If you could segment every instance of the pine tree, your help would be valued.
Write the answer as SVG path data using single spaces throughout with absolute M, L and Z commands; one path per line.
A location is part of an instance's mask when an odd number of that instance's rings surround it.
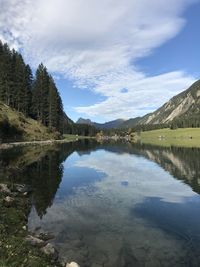
M 26 65 L 25 67 L 25 71 L 24 75 L 25 83 L 26 88 L 24 96 L 24 114 L 30 116 L 31 114 L 31 107 L 32 95 L 32 91 L 31 93 L 32 88 L 33 78 L 32 71 L 29 65 Z
M 48 103 L 49 107 L 48 120 L 48 124 L 50 128 L 58 128 L 59 116 L 59 105 L 57 88 L 56 87 L 52 77 L 50 77 L 49 92 Z
M 11 105 L 12 101 L 12 97 L 13 81 L 13 76 L 12 65 L 13 67 L 12 60 L 12 53 L 9 48 L 7 44 L 2 44 L 1 42 L 0 47 L 0 100 L 7 104 L 7 105 Z
M 49 110 L 48 106 L 48 102 L 49 88 L 50 78 L 47 71 L 46 67 L 41 63 L 38 68 L 36 72 L 36 76 L 33 84 L 32 97 L 32 111 L 34 118 L 38 120 L 42 123 L 47 126 L 48 124 L 48 114 Z
M 62 101 L 59 94 L 52 76 L 49 75 L 46 68 L 42 65 L 44 64 L 40 64 L 36 72 L 36 76 L 33 84 L 32 97 L 32 110 L 34 118 L 40 121 L 45 125 L 53 129 L 55 129 L 59 131 L 62 129 L 63 113 L 63 108 Z

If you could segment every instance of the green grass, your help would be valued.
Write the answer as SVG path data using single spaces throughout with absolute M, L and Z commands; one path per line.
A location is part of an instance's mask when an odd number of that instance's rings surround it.
M 1 102 L 0 103 L 0 124 L 4 122 L 5 121 L 14 129 L 15 129 L 20 132 L 20 135 L 19 140 L 17 139 L 16 141 L 27 141 L 42 140 L 46 140 L 57 139 L 58 137 L 58 133 L 54 133 L 50 132 L 50 130 L 37 121 L 30 118 L 26 117 L 21 113 L 9 107 Z M 13 137 L 13 141 L 15 141 L 15 137 L 14 135 Z M 0 129 L 1 130 L 3 131 L 3 129 Z
M 194 147 L 200 147 L 200 128 L 183 128 L 174 130 L 168 129 L 162 129 L 143 132 L 140 134 L 139 138 L 142 143 L 155 145 L 166 146 L 173 146 Z
M 41 252 L 39 248 L 32 246 L 24 240 L 28 234 L 28 231 L 23 229 L 22 227 L 27 224 L 27 218 L 31 208 L 31 202 L 29 198 L 19 195 L 14 197 L 15 204 L 11 207 L 6 207 L 4 204 L 4 199 L 6 195 L 0 192 L 0 239 L 1 243 L 0 250 L 0 267 L 56 267 L 60 267 L 60 263 L 52 263 L 50 258 L 49 258 Z

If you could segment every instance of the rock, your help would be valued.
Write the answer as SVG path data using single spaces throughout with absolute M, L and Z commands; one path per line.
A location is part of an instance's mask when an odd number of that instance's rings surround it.
M 41 251 L 48 256 L 50 256 L 53 260 L 57 260 L 58 258 L 58 253 L 57 251 L 52 244 L 48 243 L 47 245 L 41 248 Z
M 22 228 L 25 232 L 27 230 L 27 226 L 23 226 Z
M 12 193 L 11 192 L 7 185 L 5 184 L 0 184 L 0 192 L 8 194 Z
M 35 237 L 39 237 L 38 238 L 43 240 L 46 241 L 53 239 L 55 236 L 53 234 L 47 233 L 40 233 L 40 234 Z
M 6 196 L 4 200 L 7 202 L 13 202 L 14 200 L 15 199 L 9 196 L 7 196 L 7 198 Z
M 81 267 L 75 262 L 70 262 L 72 263 L 68 263 L 67 262 L 66 267 Z
M 25 196 L 32 191 L 30 187 L 23 184 L 24 185 L 19 184 L 15 184 L 15 189 L 17 192 L 25 194 Z
M 47 243 L 42 240 L 36 237 L 34 237 L 30 235 L 29 234 L 26 238 L 27 243 L 28 242 L 33 246 L 38 247 L 42 247 L 46 245 L 46 244 Z
M 4 203 L 6 207 L 11 207 L 12 206 L 14 202 L 14 198 L 13 198 L 9 196 L 8 196 L 4 198 Z

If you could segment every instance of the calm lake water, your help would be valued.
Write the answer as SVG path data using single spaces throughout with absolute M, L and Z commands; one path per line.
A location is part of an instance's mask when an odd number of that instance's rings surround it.
M 107 143 L 99 144 L 95 141 L 85 141 L 63 145 L 55 147 L 42 147 L 20 148 L 2 152 L 0 156 L 1 169 L 0 174 L 1 180 L 10 179 L 16 182 L 22 182 L 32 186 L 33 192 L 31 196 L 32 204 L 28 222 L 29 230 L 35 232 L 46 232 L 53 233 L 55 237 L 52 242 L 60 252 L 60 256 L 67 261 L 76 261 L 82 267 L 144 267 L 200 266 L 200 149 L 178 148 L 164 148 L 145 145 L 122 143 Z

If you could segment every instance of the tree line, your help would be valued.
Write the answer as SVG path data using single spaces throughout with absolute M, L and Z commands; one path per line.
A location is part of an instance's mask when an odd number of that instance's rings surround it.
M 12 51 L 7 44 L 3 44 L 0 40 L 0 100 L 9 106 L 24 114 L 33 118 L 39 121 L 46 126 L 53 129 L 60 131 L 62 127 L 63 112 L 63 108 L 62 101 L 52 76 L 48 72 L 45 66 L 41 63 L 37 68 L 35 77 L 33 77 L 32 71 L 29 65 L 25 63 L 21 54 L 13 49 Z
M 97 131 L 94 127 L 82 125 L 76 125 L 73 121 L 68 118 L 63 109 L 63 104 L 54 80 L 52 76 L 48 72 L 47 68 L 41 63 L 38 67 L 34 76 L 29 65 L 25 63 L 21 54 L 13 49 L 10 49 L 8 45 L 0 41 L 0 101 L 22 113 L 27 116 L 39 121 L 44 125 L 48 127 L 53 131 L 58 131 L 62 133 L 66 133 L 82 135 L 95 135 Z

